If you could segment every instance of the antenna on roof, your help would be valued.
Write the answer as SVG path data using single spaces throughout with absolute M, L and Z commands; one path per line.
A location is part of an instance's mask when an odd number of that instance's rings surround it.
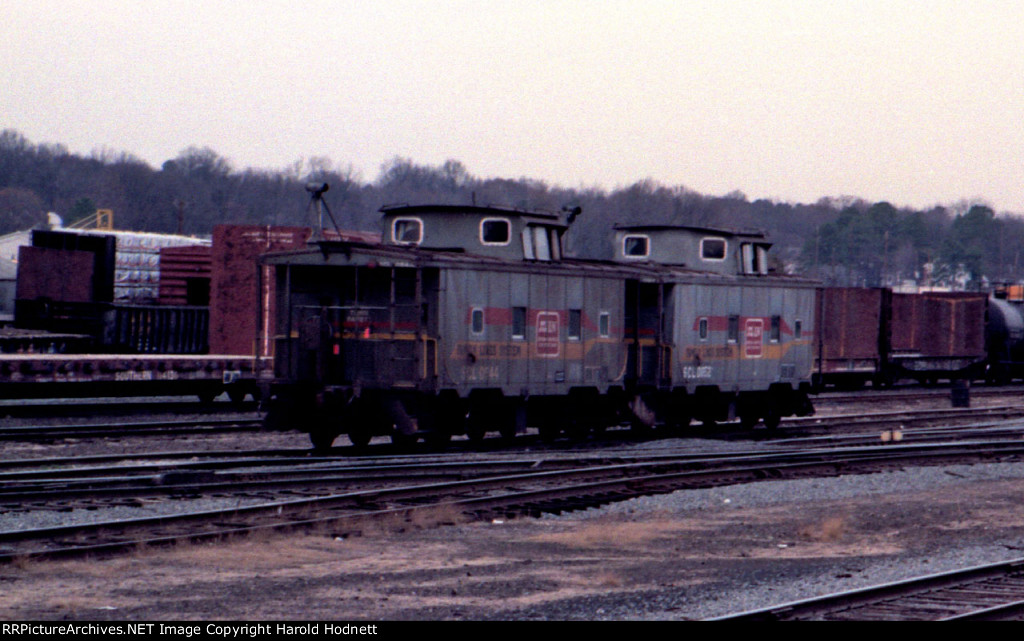
M 561 211 L 568 213 L 566 220 L 566 224 L 567 226 L 571 225 L 574 221 L 582 212 L 582 207 L 578 206 L 571 208 L 567 206 L 563 206 Z
M 329 184 L 324 182 L 310 182 L 306 184 L 306 189 L 311 195 L 310 202 L 306 212 L 311 208 L 315 208 L 316 212 L 316 226 L 314 230 L 314 241 L 325 240 L 323 213 L 325 209 L 332 224 L 340 239 L 341 233 L 333 216 L 326 202 L 323 197 L 324 193 L 329 190 Z

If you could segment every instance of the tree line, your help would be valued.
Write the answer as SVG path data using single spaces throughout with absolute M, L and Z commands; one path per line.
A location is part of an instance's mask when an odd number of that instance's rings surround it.
M 594 258 L 611 258 L 610 231 L 615 224 L 656 224 L 765 230 L 770 236 L 776 268 L 818 278 L 831 285 L 874 286 L 906 283 L 976 289 L 1020 279 L 1021 248 L 1024 244 L 1024 219 L 995 212 L 988 204 L 968 201 L 922 210 L 898 208 L 887 202 L 870 203 L 856 197 L 824 198 L 812 204 L 751 200 L 738 191 L 721 196 L 702 195 L 683 186 L 668 186 L 649 179 L 611 190 L 584 187 L 568 188 L 529 178 L 479 178 L 454 159 L 434 167 L 396 156 L 382 166 L 376 179 L 364 181 L 354 169 L 321 157 L 304 158 L 278 170 L 238 168 L 210 148 L 188 147 L 157 169 L 126 152 L 99 150 L 87 156 L 72 154 L 61 144 L 34 144 L 14 129 L 0 131 L 0 234 L 45 226 L 47 211 L 59 213 L 67 225 L 102 208 L 114 210 L 117 229 L 207 236 L 216 224 L 312 225 L 304 184 L 318 180 L 331 184 L 325 198 L 340 228 L 378 231 L 380 206 L 399 203 L 486 204 L 555 211 L 581 206 L 583 213 L 567 235 L 569 253 Z

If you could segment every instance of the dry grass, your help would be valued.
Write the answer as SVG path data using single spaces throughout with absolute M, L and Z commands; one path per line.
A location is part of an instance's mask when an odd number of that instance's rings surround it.
M 592 585 L 597 588 L 618 588 L 623 586 L 623 581 L 621 576 L 610 573 L 603 573 L 593 577 L 592 581 Z
M 443 504 L 423 509 L 415 510 L 409 515 L 409 523 L 415 527 L 421 529 L 426 529 L 446 525 L 455 525 L 468 522 L 471 519 L 454 505 L 450 504 Z
M 686 527 L 678 521 L 666 521 L 630 522 L 595 520 L 597 521 L 578 522 L 564 531 L 543 533 L 530 538 L 533 542 L 553 543 L 575 548 L 624 547 L 628 549 L 640 549 L 643 545 L 678 536 L 687 531 Z
M 397 533 L 435 528 L 440 526 L 455 525 L 470 522 L 470 518 L 459 510 L 455 505 L 447 504 L 395 511 L 387 514 L 364 518 L 346 526 L 346 533 L 367 537 L 376 536 L 385 536 Z
M 821 522 L 802 527 L 799 532 L 801 537 L 807 540 L 822 542 L 835 542 L 841 540 L 848 530 L 847 521 L 846 517 L 838 516 L 830 517 Z

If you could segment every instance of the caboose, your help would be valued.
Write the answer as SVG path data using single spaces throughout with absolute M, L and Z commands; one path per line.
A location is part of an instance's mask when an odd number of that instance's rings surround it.
M 544 436 L 579 435 L 625 421 L 643 429 L 658 423 L 687 425 L 693 417 L 708 422 L 736 417 L 773 426 L 780 416 L 811 411 L 805 390 L 811 374 L 814 283 L 769 274 L 764 235 L 686 228 L 617 228 L 615 259 L 607 262 L 565 258 L 561 245 L 570 220 L 562 214 L 493 207 L 428 205 L 383 208 L 383 244 L 321 241 L 304 250 L 269 255 L 262 260 L 274 273 L 275 372 L 265 391 L 271 423 L 284 417 L 308 430 L 315 447 L 328 447 L 339 433 L 347 433 L 354 445 L 364 445 L 375 435 L 389 435 L 397 444 L 423 439 L 440 443 L 459 433 L 478 440 L 491 431 L 510 437 L 533 425 Z
M 737 418 L 750 427 L 760 420 L 769 428 L 776 427 L 783 416 L 808 414 L 814 411 L 808 396 L 812 371 L 816 281 L 774 273 L 769 267 L 767 241 L 763 232 L 676 226 L 620 226 L 615 229 L 616 260 L 624 264 L 654 264 L 662 266 L 657 283 L 636 282 L 637 292 L 627 285 L 627 309 L 636 307 L 640 320 L 640 351 L 648 365 L 637 378 L 638 399 L 670 423 L 688 424 L 694 418 L 706 424 Z M 662 367 L 660 379 L 649 375 L 648 368 Z

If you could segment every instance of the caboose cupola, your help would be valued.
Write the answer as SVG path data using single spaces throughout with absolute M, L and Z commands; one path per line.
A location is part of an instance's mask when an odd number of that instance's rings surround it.
M 558 214 L 519 210 L 510 208 L 452 205 L 430 205 L 412 206 L 383 206 L 383 243 L 390 245 L 416 246 L 425 249 L 455 251 L 510 260 L 559 261 L 562 255 L 562 237 L 568 226 Z
M 742 274 L 763 275 L 768 273 L 768 249 L 772 246 L 762 231 L 741 231 L 683 226 L 650 225 L 646 226 L 615 226 L 615 260 L 626 263 L 645 262 L 680 266 L 695 270 L 729 274 Z

